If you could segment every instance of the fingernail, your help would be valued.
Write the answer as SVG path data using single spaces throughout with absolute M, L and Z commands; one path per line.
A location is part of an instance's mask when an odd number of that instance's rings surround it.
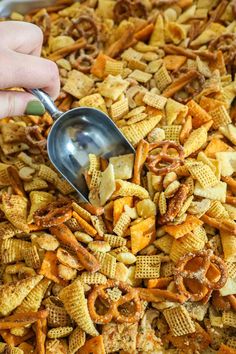
M 28 115 L 35 115 L 40 116 L 44 114 L 45 112 L 45 108 L 41 102 L 37 100 L 31 100 L 33 101 L 29 101 L 26 107 L 25 114 Z

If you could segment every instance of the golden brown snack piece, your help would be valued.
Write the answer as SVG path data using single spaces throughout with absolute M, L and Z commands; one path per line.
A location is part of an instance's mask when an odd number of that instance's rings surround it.
M 225 264 L 221 258 L 214 255 L 212 250 L 207 250 L 203 251 L 200 251 L 196 253 L 191 253 L 187 254 L 180 259 L 176 266 L 175 273 L 175 283 L 177 288 L 181 294 L 183 294 L 193 301 L 199 301 L 204 299 L 208 292 L 214 289 L 218 289 L 222 288 L 225 284 L 227 280 L 227 269 Z M 193 281 L 188 283 L 188 289 L 185 284 L 185 281 L 189 281 Z M 212 267 L 216 268 L 216 270 L 211 270 Z M 199 285 L 193 284 L 195 281 Z M 191 289 L 190 285 L 193 287 Z M 195 291 L 193 290 L 195 286 Z M 188 290 L 189 288 L 192 290 Z
M 171 141 L 160 141 L 162 142 L 152 143 L 149 146 L 149 155 L 147 158 L 147 165 L 150 171 L 157 175 L 165 175 L 175 169 L 183 163 L 184 153 L 182 146 L 175 143 Z M 174 156 L 173 157 L 169 154 L 168 153 L 168 149 L 173 149 L 177 151 L 178 153 L 178 157 Z M 157 155 L 151 154 L 150 153 L 151 151 L 159 147 L 161 148 L 161 152 L 156 154 Z M 170 164 L 165 167 L 158 167 L 160 163 L 164 163 L 162 162 L 168 163 Z
M 100 267 L 99 263 L 94 256 L 90 253 L 82 246 L 79 243 L 68 227 L 64 224 L 62 224 L 58 226 L 54 226 L 50 228 L 51 233 L 56 236 L 59 241 L 63 244 L 70 247 L 76 254 L 80 262 L 84 267 L 87 270 L 92 272 L 96 272 Z
M 88 299 L 88 306 L 91 317 L 94 322 L 99 324 L 103 324 L 111 322 L 113 320 L 119 323 L 132 323 L 136 322 L 140 319 L 141 309 L 141 305 L 137 290 L 125 283 L 117 281 L 110 280 L 104 285 L 99 285 L 94 287 L 93 291 L 89 294 Z M 99 298 L 106 302 L 109 309 L 104 315 L 99 315 L 96 309 L 96 302 Z M 126 312 L 128 311 L 122 313 L 122 309 L 118 308 L 122 306 L 131 302 L 134 302 L 135 308 L 130 314 Z M 121 294 L 117 299 L 111 299 L 107 290 L 112 288 L 119 289 Z M 125 295 L 122 295 L 122 292 L 125 292 Z

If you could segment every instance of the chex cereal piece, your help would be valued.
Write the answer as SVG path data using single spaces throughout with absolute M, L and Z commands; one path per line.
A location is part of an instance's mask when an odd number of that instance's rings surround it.
M 40 178 L 35 177 L 32 181 L 26 182 L 24 182 L 24 188 L 26 192 L 30 192 L 30 191 L 46 189 L 48 188 L 48 183 L 44 180 Z
M 67 195 L 74 192 L 74 189 L 66 180 L 59 178 L 58 177 L 55 183 L 55 186 L 62 194 Z
M 94 273 L 87 272 L 83 272 L 80 277 L 80 279 L 82 282 L 90 285 L 91 284 L 104 284 L 108 281 L 107 280 L 106 276 L 98 272 Z
M 10 223 L 5 221 L 0 223 L 0 240 L 9 239 L 7 238 L 11 238 L 17 233 L 17 229 Z
M 175 266 L 173 262 L 169 262 L 161 264 L 161 277 L 166 277 L 173 276 L 174 272 L 174 270 Z
M 110 278 L 114 278 L 116 269 L 116 258 L 109 254 L 108 253 L 94 252 L 95 257 L 96 257 L 101 265 L 100 272 L 104 275 Z
M 217 108 L 210 112 L 211 117 L 212 115 L 213 121 L 213 128 L 215 129 L 219 129 L 217 128 L 222 127 L 228 125 L 230 122 L 231 124 L 231 118 L 224 105 L 218 107 Z
M 50 203 L 54 201 L 55 201 L 55 197 L 51 194 L 46 192 L 38 191 L 31 191 L 30 194 L 30 201 L 31 205 L 29 214 L 27 220 L 28 224 L 32 223 L 34 219 L 34 213 L 38 210 L 45 207 Z
M 227 211 L 220 201 L 216 200 L 212 200 L 214 201 L 211 201 L 211 205 L 207 212 L 208 215 L 217 219 L 223 218 L 224 219 L 230 218 L 229 217 L 229 215 Z
M 19 281 L 15 283 L 6 284 L 1 286 L 0 289 L 0 315 L 2 316 L 6 316 L 10 314 L 13 310 L 21 304 L 24 299 L 37 284 L 42 280 L 43 276 L 39 275 L 36 276 L 27 278 Z
M 171 331 L 174 336 L 180 336 L 192 333 L 196 332 L 195 331 L 195 325 L 190 316 L 187 310 L 184 306 L 180 305 L 180 306 L 170 308 L 163 311 L 164 316 L 169 326 Z
M 150 119 L 139 122 L 131 126 L 127 126 L 120 129 L 126 137 L 130 142 L 132 145 L 136 146 L 141 139 L 145 138 L 148 133 L 158 124 L 161 119 L 161 115 L 157 115 L 150 118 Z
M 152 78 L 152 74 L 144 72 L 145 71 L 141 71 L 137 69 L 133 71 L 129 76 L 131 78 L 141 83 L 146 83 Z
M 80 231 L 81 229 L 81 227 L 75 218 L 72 218 L 65 222 L 65 223 L 70 229 L 73 232 Z
M 29 228 L 27 224 L 27 215 L 28 201 L 25 197 L 18 195 L 9 195 L 5 192 L 2 196 L 2 210 L 5 214 L 5 216 L 13 225 L 16 228 L 24 232 L 29 232 Z
M 205 247 L 206 239 L 205 235 L 203 233 L 198 235 L 197 234 L 191 232 L 178 239 L 173 241 L 170 252 L 170 258 L 173 262 L 177 262 L 183 255 L 190 252 L 194 252 L 200 250 L 201 250 Z
M 6 264 L 20 261 L 24 259 L 24 254 L 25 250 L 28 250 L 31 246 L 30 242 L 25 241 L 17 239 L 15 239 L 9 238 L 11 239 L 6 239 L 2 241 L 1 246 L 1 263 Z
M 135 278 L 149 279 L 154 278 L 159 278 L 160 276 L 160 271 L 161 259 L 159 255 L 155 255 L 151 256 L 137 256 L 136 266 L 135 273 Z
M 132 48 L 128 48 L 128 49 L 124 51 L 121 55 L 121 58 L 127 61 L 129 61 L 133 59 L 140 60 L 142 57 L 142 53 L 141 53 L 137 51 Z
M 231 348 L 236 349 L 236 337 L 234 336 L 235 337 L 230 337 L 227 342 L 227 345 Z
M 127 126 L 132 125 L 141 121 L 142 121 L 147 118 L 147 114 L 145 113 L 141 113 L 137 115 L 130 118 L 126 121 L 126 124 L 129 125 Z
M 60 293 L 59 296 L 62 301 L 67 312 L 70 316 L 78 325 L 84 331 L 92 336 L 97 336 L 98 333 L 90 317 L 84 292 L 84 288 L 81 282 L 77 278 L 75 281 L 66 287 L 63 288 Z
M 158 88 L 161 92 L 170 84 L 171 84 L 172 80 L 165 66 L 166 65 L 162 65 L 160 69 L 158 70 L 154 76 L 156 83 L 156 84 Z
M 204 127 L 200 127 L 192 132 L 184 144 L 184 147 L 185 157 L 187 157 L 193 153 L 201 148 L 207 141 L 207 131 Z
M 164 130 L 165 134 L 165 139 L 167 140 L 176 141 L 174 142 L 179 143 L 180 131 L 181 133 L 182 126 L 180 125 L 170 125 L 166 126 L 163 126 L 162 129 Z
M 204 110 L 198 103 L 193 100 L 190 100 L 187 104 L 189 112 L 189 113 L 192 117 L 192 123 L 194 128 L 198 128 L 199 127 L 203 124 L 211 120 L 212 119 L 211 115 Z
M 112 248 L 120 247 L 125 246 L 127 241 L 122 237 L 117 236 L 110 234 L 105 234 L 104 237 L 104 241 L 108 242 Z
M 229 277 L 233 279 L 236 279 L 236 263 L 228 262 L 226 262 L 228 273 Z
M 127 113 L 128 113 L 129 110 L 128 99 L 126 98 L 122 100 L 120 100 L 112 104 L 110 108 L 111 116 L 114 121 L 116 121 L 121 118 Z
M 232 311 L 224 311 L 222 317 L 222 319 L 223 325 L 232 327 L 236 328 L 236 313 Z
M 127 119 L 135 116 L 140 114 L 144 112 L 146 108 L 144 107 L 146 106 L 139 106 L 131 110 L 126 114 L 124 118 Z
M 45 303 L 45 306 L 48 311 L 48 316 L 47 321 L 48 319 L 48 325 L 51 327 L 61 327 L 68 326 L 70 323 L 71 322 L 69 317 L 64 307 L 62 306 L 58 306 L 51 301 L 49 303 Z
M 51 329 L 47 332 L 47 337 L 50 338 L 54 339 L 57 338 L 62 338 L 67 336 L 73 332 L 73 327 L 66 326 L 68 327 L 59 327 Z
M 89 167 L 88 174 L 90 175 L 92 174 L 94 170 L 100 170 L 100 161 L 99 157 L 98 157 L 94 154 L 90 154 L 88 155 L 89 157 Z
M 202 188 L 202 187 L 199 182 L 196 182 L 194 192 L 195 195 L 206 198 L 214 200 L 218 200 L 223 203 L 225 203 L 226 198 L 226 194 L 227 184 L 224 182 L 219 181 L 215 186 L 206 188 Z
M 160 214 L 163 215 L 167 212 L 167 203 L 166 199 L 165 194 L 164 192 L 161 192 L 159 198 L 158 205 Z
M 106 227 L 101 216 L 96 216 L 92 215 L 91 218 L 91 220 L 92 224 L 97 231 L 99 236 L 102 236 L 107 232 Z
M 135 196 L 141 199 L 149 198 L 149 194 L 147 190 L 141 186 L 137 185 L 133 183 L 118 179 L 116 180 L 117 186 L 116 191 L 113 195 L 113 197 L 118 197 Z
M 85 220 L 89 222 L 90 222 L 91 218 L 91 214 L 85 209 L 80 206 L 80 205 L 75 202 L 73 202 L 72 205 L 74 211 Z
M 115 76 L 118 75 L 122 75 L 123 71 L 124 63 L 121 61 L 111 60 L 107 59 L 105 65 L 105 69 L 104 74 L 107 75 L 111 75 Z
M 154 243 L 155 246 L 160 249 L 167 254 L 169 254 L 170 253 L 173 241 L 174 241 L 172 236 L 166 234 L 162 237 L 158 238 Z
M 69 338 L 69 354 L 74 354 L 84 345 L 86 340 L 86 336 L 85 332 L 78 327 L 77 326 L 71 334 Z
M 23 257 L 25 262 L 27 266 L 31 267 L 34 269 L 39 269 L 41 265 L 41 261 L 39 255 L 37 247 L 34 245 L 31 246 L 23 249 Z
M 145 71 L 147 67 L 147 64 L 144 62 L 140 60 L 134 59 L 130 59 L 128 63 L 128 67 L 133 70 L 137 69 L 141 71 Z
M 124 236 L 125 232 L 127 229 L 131 221 L 131 219 L 127 213 L 125 212 L 123 212 L 117 222 L 113 230 L 114 233 L 121 237 Z
M 159 109 L 164 109 L 165 105 L 167 101 L 167 98 L 164 97 L 153 93 L 152 92 L 147 92 L 144 96 L 143 98 L 143 102 L 152 107 Z
M 91 179 L 89 187 L 90 189 L 94 189 L 99 188 L 101 182 L 102 172 L 98 170 L 93 170 Z
M 44 180 L 53 184 L 57 181 L 58 177 L 57 173 L 51 169 L 51 168 L 45 165 L 41 164 L 38 173 L 38 177 Z
M 195 163 L 188 166 L 188 169 L 193 178 L 197 179 L 203 188 L 206 188 L 214 186 L 219 182 L 210 167 L 205 164 L 201 163 Z

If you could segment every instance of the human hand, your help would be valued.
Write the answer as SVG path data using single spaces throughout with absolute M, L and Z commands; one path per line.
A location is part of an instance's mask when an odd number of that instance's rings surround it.
M 43 105 L 32 95 L 26 92 L 6 91 L 9 88 L 21 87 L 29 89 L 36 88 L 40 88 L 44 90 L 54 99 L 59 95 L 60 89 L 60 83 L 57 65 L 53 62 L 40 57 L 43 40 L 43 34 L 39 27 L 29 23 L 14 21 L 8 21 L 4 22 L 0 22 L 0 118 L 10 116 L 27 114 L 36 115 L 42 115 L 45 111 Z

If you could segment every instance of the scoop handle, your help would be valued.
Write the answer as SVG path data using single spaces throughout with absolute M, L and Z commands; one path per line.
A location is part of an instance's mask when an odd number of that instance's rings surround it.
M 27 89 L 27 91 L 37 97 L 44 106 L 46 110 L 52 117 L 55 120 L 60 117 L 63 113 L 56 107 L 54 102 L 50 96 L 47 93 L 40 89 Z

